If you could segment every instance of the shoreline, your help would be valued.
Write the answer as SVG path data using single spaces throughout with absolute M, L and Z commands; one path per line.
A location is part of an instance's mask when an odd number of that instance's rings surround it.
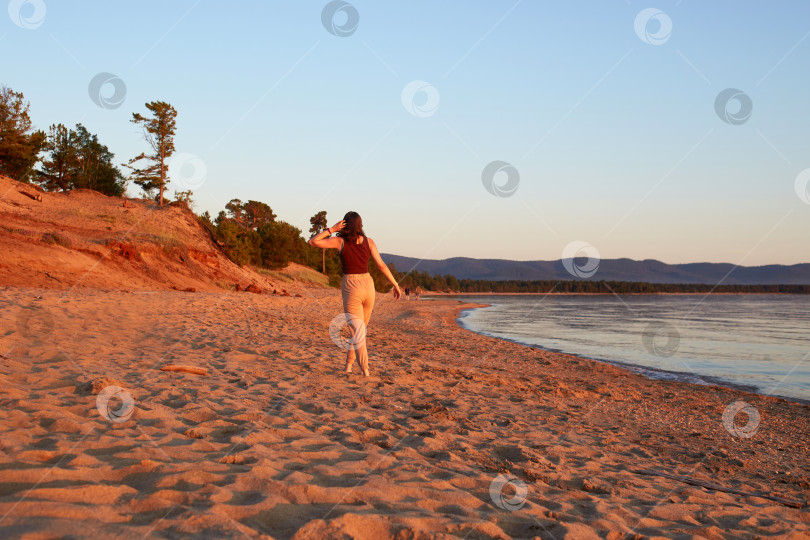
M 0 535 L 186 536 L 355 537 L 361 538 L 438 536 L 492 538 L 517 537 L 690 537 L 727 538 L 789 535 L 810 530 L 807 510 L 790 506 L 810 501 L 810 406 L 725 388 L 650 379 L 615 366 L 562 353 L 554 353 L 471 332 L 455 323 L 461 309 L 471 306 L 457 299 L 407 303 L 379 294 L 369 328 L 370 378 L 342 374 L 344 352 L 329 338 L 330 321 L 342 313 L 339 291 L 306 289 L 302 298 L 238 293 L 156 291 L 151 294 L 4 288 L 0 296 L 8 308 L 0 313 L 0 321 L 13 331 L 0 338 L 0 469 Z M 131 417 L 108 420 L 98 409 L 100 390 L 113 383 L 132 395 L 135 409 Z M 526 488 L 519 507 L 503 507 L 503 500 L 501 478 Z M 729 424 L 723 417 L 741 401 L 757 413 L 756 426 L 735 415 Z M 160 371 L 168 362 L 205 368 L 208 375 Z M 686 483 L 681 477 L 716 486 L 711 489 Z
M 525 343 L 515 339 L 491 335 L 484 332 L 479 332 L 466 327 L 462 323 L 464 313 L 491 306 L 491 304 L 470 304 L 469 306 L 459 308 L 459 315 L 456 320 L 459 327 L 473 333 L 494 339 L 502 340 L 530 348 L 557 354 L 564 354 L 613 366 L 641 375 L 651 380 L 670 381 L 703 386 L 716 386 L 764 397 L 772 397 L 803 405 L 810 405 L 810 399 L 774 394 L 767 394 L 757 391 L 757 387 L 753 385 L 738 384 L 715 376 L 675 371 L 661 369 L 623 361 L 588 356 L 573 352 L 569 352 Z M 659 373 L 663 376 L 654 376 Z
M 630 293 L 571 293 L 567 292 L 525 293 L 511 293 L 489 292 L 479 293 L 457 292 L 450 293 L 436 292 L 420 293 L 424 297 L 436 296 L 441 297 L 466 296 L 618 296 L 654 296 L 658 295 L 663 296 L 679 296 L 683 295 L 690 296 L 701 295 L 706 296 L 710 295 L 715 296 L 735 296 L 740 295 L 744 296 L 755 295 L 773 295 L 777 296 L 786 295 L 803 295 L 803 293 L 775 292 L 670 292 Z

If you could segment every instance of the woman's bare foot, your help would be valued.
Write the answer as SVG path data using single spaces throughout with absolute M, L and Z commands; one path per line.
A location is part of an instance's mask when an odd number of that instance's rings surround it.
M 369 377 L 370 375 L 370 373 L 368 369 L 367 369 L 363 371 L 365 377 Z

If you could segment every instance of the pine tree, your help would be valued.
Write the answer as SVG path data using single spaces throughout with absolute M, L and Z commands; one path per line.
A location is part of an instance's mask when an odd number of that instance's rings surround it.
M 48 191 L 77 189 L 82 188 L 95 190 L 111 196 L 122 196 L 126 189 L 126 180 L 113 162 L 114 154 L 81 124 L 77 124 L 76 130 L 70 130 L 61 124 L 51 126 L 45 148 L 48 153 L 43 160 L 38 180 Z
M 39 158 L 39 153 L 44 149 L 46 142 L 46 134 L 42 131 L 33 131 L 32 125 L 29 115 L 30 103 L 24 101 L 24 97 L 22 93 L 15 92 L 4 85 L 0 90 L 0 173 L 23 182 L 30 182 L 36 176 L 35 166 Z
M 235 221 L 242 226 L 246 227 L 244 216 L 243 204 L 241 200 L 237 198 L 235 198 L 225 205 L 225 208 L 231 219 Z
M 109 151 L 108 147 L 100 143 L 97 135 L 91 133 L 81 124 L 77 124 L 73 137 L 76 143 L 77 153 L 77 172 L 74 176 L 72 187 L 90 189 L 112 196 L 121 196 L 125 193 L 127 180 L 123 176 L 118 168 L 113 164 L 114 154 Z
M 313 237 L 323 231 L 328 227 L 327 216 L 326 211 L 320 211 L 310 219 L 311 227 L 309 231 Z M 326 274 L 325 265 L 325 249 L 322 248 L 322 273 Z
M 225 207 L 231 219 L 238 223 L 242 227 L 248 231 L 253 231 L 257 230 L 263 226 L 274 222 L 277 216 L 273 212 L 270 206 L 262 202 L 251 200 L 244 203 L 240 199 L 236 198 L 230 201 Z
M 61 190 L 66 191 L 71 188 L 73 180 L 77 167 L 77 158 L 75 133 L 61 124 L 50 126 L 45 147 L 47 154 L 43 161 L 38 181 L 49 191 Z
M 257 230 L 263 226 L 274 222 L 277 216 L 273 212 L 270 206 L 258 201 L 250 200 L 242 206 L 243 214 L 245 218 L 245 224 L 249 230 Z
M 169 182 L 167 161 L 175 151 L 174 140 L 177 112 L 170 104 L 160 101 L 154 101 L 145 104 L 146 108 L 153 114 L 150 118 L 134 112 L 131 122 L 141 127 L 145 138 L 152 150 L 151 154 L 142 153 L 129 161 L 125 166 L 133 171 L 132 179 L 147 192 L 159 188 L 159 205 L 163 205 L 165 185 Z M 142 160 L 146 161 L 147 165 L 141 169 L 132 165 Z

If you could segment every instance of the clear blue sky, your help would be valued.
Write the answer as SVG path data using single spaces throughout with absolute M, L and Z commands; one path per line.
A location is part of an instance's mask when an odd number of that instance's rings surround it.
M 678 1 L 649 3 L 633 0 L 553 1 L 353 2 L 333 19 L 340 28 L 353 6 L 360 19 L 355 31 L 344 38 L 329 33 L 321 20 L 326 1 L 96 1 L 12 1 L 17 18 L 0 13 L 0 82 L 26 94 L 37 128 L 81 122 L 115 153 L 119 164 L 146 149 L 130 117 L 150 100 L 168 100 L 178 111 L 177 152 L 198 156 L 207 174 L 194 189 L 198 212 L 217 213 L 232 197 L 268 202 L 279 217 L 307 231 L 312 214 L 326 209 L 331 224 L 349 210 L 357 210 L 382 251 L 424 258 L 466 257 L 557 260 L 570 242 L 581 240 L 592 244 L 603 258 L 653 258 L 672 263 L 703 261 L 760 264 L 809 262 L 810 206 L 797 195 L 795 180 L 810 162 L 810 2 Z M 108 109 L 97 106 L 87 93 L 90 80 L 101 71 L 114 74 L 127 84 L 122 106 Z M 483 188 L 482 169 L 495 159 L 510 163 L 519 173 L 518 189 L 512 196 L 498 197 Z M 726 88 L 740 89 L 754 105 L 748 121 L 735 125 L 722 121 L 715 109 L 715 97 Z M 402 90 L 413 80 L 426 81 L 439 106 L 433 107 L 425 92 L 416 92 L 411 112 L 403 105 Z M 637 14 L 652 6 L 665 14 L 654 17 L 636 33 Z M 731 101 L 726 110 L 736 115 L 739 102 Z M 194 167 L 187 164 L 181 175 L 194 176 Z

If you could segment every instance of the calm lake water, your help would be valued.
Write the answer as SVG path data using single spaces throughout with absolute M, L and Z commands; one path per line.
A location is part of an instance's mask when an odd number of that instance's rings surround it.
M 810 295 L 689 295 L 670 296 L 656 295 L 630 295 L 510 296 L 482 295 L 462 297 L 468 301 L 491 304 L 491 307 L 465 311 L 460 320 L 463 327 L 479 333 L 542 348 L 625 365 L 650 377 L 674 379 L 736 387 L 763 394 L 810 400 Z

